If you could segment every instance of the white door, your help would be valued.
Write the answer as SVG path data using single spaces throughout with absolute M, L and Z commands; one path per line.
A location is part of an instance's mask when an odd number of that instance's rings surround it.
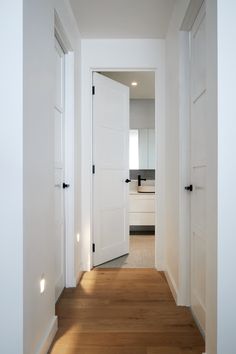
M 193 188 L 191 195 L 191 304 L 194 314 L 204 331 L 205 329 L 205 297 L 206 289 L 205 285 L 206 273 L 206 183 L 207 163 L 206 154 L 207 150 L 206 139 L 206 82 L 206 44 L 205 21 L 205 8 L 204 3 L 196 19 L 191 32 L 191 177 Z
M 64 195 L 63 191 L 64 173 L 64 70 L 64 53 L 57 40 L 55 40 L 55 64 L 56 80 L 55 95 L 54 118 L 54 153 L 55 151 L 54 160 L 55 186 L 55 256 L 56 262 L 55 266 L 56 274 L 55 295 L 56 301 L 63 290 L 65 282 L 64 261 L 65 244 L 64 235 Z
M 98 73 L 94 73 L 93 80 L 93 84 L 95 88 L 95 93 L 93 96 L 93 162 L 95 166 L 95 173 L 93 176 L 93 231 L 94 253 L 93 264 L 97 265 L 128 253 L 129 249 L 128 199 L 129 184 L 124 181 L 129 178 L 129 147 L 128 143 L 129 135 L 129 88 Z

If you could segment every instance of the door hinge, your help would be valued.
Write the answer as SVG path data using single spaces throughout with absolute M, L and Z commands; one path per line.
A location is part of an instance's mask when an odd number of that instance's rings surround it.
M 95 251 L 95 243 L 92 244 L 92 250 L 94 254 Z
M 92 95 L 95 95 L 95 86 L 92 86 Z
M 95 174 L 95 165 L 93 165 L 92 168 L 92 173 Z

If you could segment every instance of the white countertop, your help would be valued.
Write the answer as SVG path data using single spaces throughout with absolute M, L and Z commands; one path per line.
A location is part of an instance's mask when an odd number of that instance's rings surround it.
M 129 194 L 132 195 L 155 195 L 155 193 L 151 193 L 140 192 L 137 191 L 138 185 L 138 184 L 137 180 L 132 180 L 129 186 L 130 186 L 129 190 Z M 147 186 L 151 185 L 151 186 L 155 185 L 155 180 L 149 180 L 145 181 L 142 181 L 142 186 L 148 185 Z

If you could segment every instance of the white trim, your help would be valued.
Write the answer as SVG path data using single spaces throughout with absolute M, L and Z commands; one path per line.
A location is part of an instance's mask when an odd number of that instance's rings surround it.
M 188 7 L 184 18 L 180 29 L 183 31 L 190 31 L 194 23 L 200 9 L 204 1 L 205 0 L 191 0 Z
M 64 288 L 65 283 L 64 285 L 65 280 L 64 278 L 64 274 L 61 274 L 61 275 L 57 280 L 55 284 L 55 303 L 56 303 L 62 292 L 62 288 L 63 290 Z
M 159 203 L 157 213 L 162 210 L 164 214 L 156 216 L 159 218 L 159 231 L 157 239 L 157 252 L 163 256 L 159 258 L 160 262 L 157 269 L 164 269 L 165 264 L 164 251 L 163 247 L 165 236 L 163 232 L 165 223 L 165 209 L 160 207 L 165 201 L 165 188 L 161 185 L 165 183 L 165 169 L 160 168 L 161 161 L 165 162 L 165 145 L 163 141 L 165 138 L 165 48 L 165 40 L 156 40 L 144 39 L 138 40 L 124 39 L 103 39 L 82 41 L 82 49 L 83 53 L 82 62 L 82 108 L 81 131 L 81 231 L 81 257 L 83 266 L 83 270 L 91 270 L 91 235 L 92 223 L 91 214 L 92 210 L 91 206 L 92 192 L 91 194 L 92 172 L 92 143 L 91 139 L 92 115 L 92 96 L 91 92 L 92 82 L 92 71 L 95 70 L 101 71 L 105 70 L 110 71 L 157 71 L 158 83 L 156 93 L 158 123 L 162 122 L 159 133 L 162 138 L 158 140 L 158 153 L 159 163 L 158 180 Z
M 196 324 L 198 328 L 204 339 L 206 338 L 206 333 L 202 326 L 201 325 L 199 321 L 195 315 L 192 309 L 192 307 L 190 307 L 191 313 Z
M 158 196 L 156 204 L 155 227 L 157 231 L 155 239 L 155 261 L 156 267 L 159 271 L 163 271 L 165 269 L 164 258 L 164 241 L 165 219 L 165 110 L 164 102 L 165 82 L 165 77 L 164 56 L 161 70 L 154 68 L 146 69 L 138 68 L 132 68 L 128 69 L 123 67 L 119 68 L 90 68 L 90 86 L 92 89 L 93 72 L 100 71 L 155 71 L 155 139 L 157 142 L 157 150 L 155 171 L 158 172 L 158 183 L 155 184 L 156 192 Z M 89 271 L 92 269 L 93 263 L 92 243 L 93 238 L 92 231 L 92 203 L 93 187 L 92 172 L 90 178 L 90 213 L 90 220 L 89 218 L 90 229 L 87 231 L 90 245 L 89 257 L 87 259 L 87 264 L 83 264 L 83 269 Z M 93 106 L 92 99 L 92 95 L 91 93 L 90 104 L 90 118 L 92 123 L 92 108 Z M 91 157 L 90 165 L 92 170 L 92 155 Z M 91 152 L 92 150 L 92 139 L 91 141 Z M 90 132 L 92 138 L 92 130 L 91 129 Z M 82 223 L 83 221 L 83 215 L 82 217 Z
M 54 29 L 55 35 L 65 54 L 69 53 L 68 52 L 73 50 L 69 40 L 66 34 L 63 26 L 58 14 L 56 10 L 54 8 Z
M 83 271 L 80 271 L 77 276 L 76 281 L 76 287 L 80 282 L 84 273 Z
M 45 333 L 45 335 L 42 340 L 38 350 L 37 349 L 36 354 L 47 354 L 53 341 L 55 335 L 58 329 L 58 321 L 57 316 L 54 316 L 54 317 L 52 320 L 50 325 Z
M 64 191 L 65 219 L 65 287 L 76 287 L 75 268 L 75 251 L 76 247 L 75 242 L 75 192 L 75 121 L 74 103 L 75 101 L 74 94 L 75 83 L 74 82 L 74 72 L 75 68 L 74 57 L 71 46 L 62 24 L 55 9 L 54 12 L 54 28 L 56 37 L 62 47 L 65 54 L 65 138 L 64 145 L 65 153 L 64 151 L 65 160 L 64 164 L 65 172 L 65 181 L 70 185 L 69 189 Z
M 156 173 L 155 180 L 156 205 L 155 220 L 155 265 L 158 271 L 165 271 L 165 237 L 166 227 L 165 229 L 166 221 L 166 197 L 165 193 L 166 189 L 166 180 L 165 173 L 166 169 L 165 165 L 166 157 L 165 159 L 166 151 L 166 119 L 165 93 L 166 89 L 165 84 L 165 52 L 162 53 L 162 63 L 161 67 L 155 70 L 155 138 L 156 150 L 155 173 Z
M 179 75 L 180 91 L 179 100 L 179 216 L 178 214 L 179 222 L 179 288 L 178 305 L 189 306 L 190 304 L 190 265 L 191 267 L 190 257 L 190 194 L 184 190 L 184 186 L 190 184 L 190 61 L 189 32 L 180 32 L 179 35 L 180 55 L 179 62 Z
M 176 303 L 177 305 L 178 303 L 178 299 L 179 295 L 178 292 L 177 288 L 178 289 L 176 284 L 169 270 L 168 269 L 163 273 L 165 273 L 166 279 L 169 286 L 172 294 Z
M 76 249 L 75 241 L 75 185 L 75 135 L 74 137 L 75 128 L 74 95 L 74 53 L 71 52 L 65 55 L 65 181 L 70 185 L 69 189 L 65 190 L 65 261 L 65 287 L 76 287 L 75 270 L 75 247 Z

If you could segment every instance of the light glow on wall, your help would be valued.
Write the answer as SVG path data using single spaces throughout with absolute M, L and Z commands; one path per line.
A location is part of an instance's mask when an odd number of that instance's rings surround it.
M 42 295 L 45 291 L 45 287 L 46 283 L 44 275 L 42 275 L 40 282 L 40 292 Z

